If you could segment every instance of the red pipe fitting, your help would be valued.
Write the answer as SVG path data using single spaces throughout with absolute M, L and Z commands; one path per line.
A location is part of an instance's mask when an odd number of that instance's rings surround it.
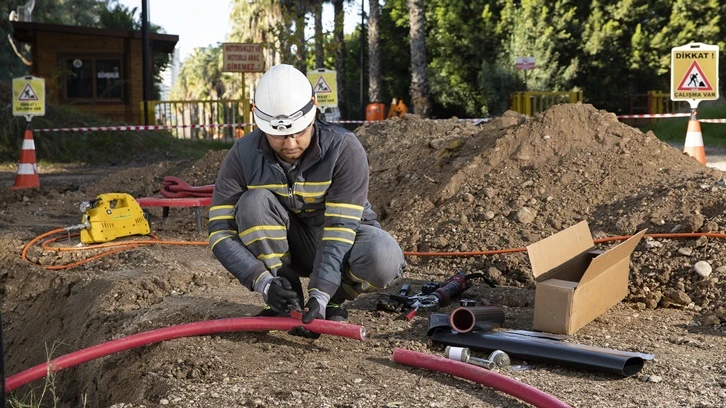
M 538 407 L 547 408 L 572 408 L 571 406 L 542 391 L 506 376 L 487 370 L 483 368 L 433 355 L 397 348 L 393 352 L 394 362 L 406 365 L 427 369 L 461 378 L 467 379 L 505 393 Z
M 5 385 L 5 393 L 55 372 L 101 357 L 130 349 L 177 338 L 228 332 L 249 331 L 288 331 L 297 326 L 302 326 L 316 333 L 345 337 L 358 340 L 365 340 L 365 327 L 339 322 L 321 320 L 317 319 L 310 323 L 304 325 L 298 320 L 287 317 L 242 317 L 195 322 L 158 329 L 129 336 L 100 344 L 65 355 L 36 366 L 7 378 Z

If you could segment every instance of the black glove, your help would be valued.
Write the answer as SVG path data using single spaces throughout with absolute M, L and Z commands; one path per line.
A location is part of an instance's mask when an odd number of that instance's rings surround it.
M 303 310 L 302 323 L 307 324 L 312 322 L 316 318 L 321 318 L 323 317 L 319 314 L 320 306 L 316 298 L 310 298 L 306 304 Z M 292 335 L 312 339 L 316 339 L 320 337 L 320 334 L 311 331 L 307 329 L 303 326 L 297 326 L 290 330 L 288 333 Z
M 288 280 L 282 277 L 275 277 L 271 282 L 267 292 L 266 301 L 270 308 L 279 313 L 283 313 L 288 311 L 293 301 L 297 300 L 297 296 L 296 292 L 292 290 L 292 286 Z
M 310 297 L 303 310 L 302 322 L 305 324 L 312 322 L 315 318 L 322 318 L 322 315 L 320 315 L 320 307 L 319 303 L 317 299 L 313 297 Z

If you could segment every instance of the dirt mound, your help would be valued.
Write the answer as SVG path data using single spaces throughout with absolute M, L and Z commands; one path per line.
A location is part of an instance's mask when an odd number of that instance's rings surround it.
M 726 184 L 722 172 L 708 168 L 654 137 L 619 122 L 613 114 L 583 104 L 559 105 L 531 118 L 511 112 L 482 125 L 456 120 L 424 120 L 413 114 L 365 125 L 355 131 L 367 150 L 371 176 L 370 199 L 383 224 L 410 254 L 406 279 L 417 289 L 423 281 L 444 279 L 459 269 L 485 273 L 499 288 L 473 287 L 468 294 L 475 299 L 504 306 L 507 316 L 506 328 L 531 329 L 533 289 L 529 262 L 524 252 L 487 256 L 425 257 L 420 252 L 460 252 L 523 247 L 585 219 L 596 237 L 631 234 L 646 227 L 649 233 L 694 232 L 725 233 Z M 52 177 L 41 174 L 41 190 L 0 192 L 2 233 L 0 261 L 4 262 L 6 341 L 9 372 L 14 373 L 45 360 L 45 345 L 56 345 L 58 355 L 140 331 L 198 320 L 250 315 L 258 311 L 262 301 L 231 278 L 205 247 L 147 247 L 120 253 L 71 270 L 45 270 L 18 259 L 23 245 L 42 231 L 78 223 L 77 203 L 105 192 L 127 192 L 138 197 L 159 193 L 164 175 L 176 175 L 192 185 L 213 184 L 226 151 L 211 151 L 198 161 L 164 161 L 150 166 L 100 169 L 92 178 L 87 168 Z M 323 337 L 313 344 L 281 333 L 229 335 L 178 340 L 97 361 L 59 376 L 65 406 L 79 406 L 90 395 L 89 406 L 139 407 L 144 406 L 305 406 L 314 401 L 316 406 L 512 406 L 513 401 L 477 387 L 466 386 L 466 392 L 451 392 L 462 383 L 401 369 L 389 362 L 391 347 L 440 352 L 425 336 L 426 318 L 424 312 L 409 323 L 375 310 L 375 301 L 386 296 L 365 295 L 350 304 L 351 321 L 367 326 L 372 340 L 365 346 Z M 698 239 L 645 239 L 632 255 L 629 295 L 625 302 L 584 328 L 574 338 L 575 342 L 646 352 L 659 352 L 658 362 L 645 367 L 646 376 L 602 387 L 603 375 L 559 368 L 528 368 L 509 374 L 577 405 L 610 407 L 631 406 L 665 406 L 676 400 L 683 406 L 711 406 L 721 402 L 723 368 L 713 364 L 724 336 L 703 336 L 726 320 L 724 240 L 703 237 Z M 207 237 L 195 235 L 194 219 L 181 208 L 162 226 L 154 208 L 151 229 L 167 239 L 202 241 Z M 37 248 L 30 252 L 31 260 L 48 266 L 59 262 L 52 251 Z M 81 256 L 65 254 L 62 261 L 77 260 Z

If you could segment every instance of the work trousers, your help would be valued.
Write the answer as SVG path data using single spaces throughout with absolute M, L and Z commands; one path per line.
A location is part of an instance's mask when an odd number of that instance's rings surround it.
M 324 216 L 300 218 L 289 212 L 272 192 L 264 189 L 252 189 L 243 193 L 235 207 L 235 218 L 242 242 L 255 257 L 263 262 L 268 270 L 276 277 L 283 264 L 291 267 L 299 276 L 308 277 L 313 271 L 317 249 L 322 243 Z M 331 299 L 332 302 L 340 302 L 344 299 L 351 300 L 363 293 L 378 291 L 388 286 L 391 282 L 402 274 L 405 262 L 402 250 L 393 237 L 378 226 L 376 221 L 376 226 L 360 223 L 354 243 L 345 258 L 340 272 L 341 286 Z

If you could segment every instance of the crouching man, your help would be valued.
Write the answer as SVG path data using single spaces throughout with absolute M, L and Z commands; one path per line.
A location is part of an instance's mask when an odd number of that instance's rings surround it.
M 258 129 L 236 141 L 222 163 L 215 184 L 209 216 L 209 240 L 212 251 L 221 264 L 246 287 L 261 294 L 267 305 L 258 316 L 287 315 L 290 310 L 304 305 L 303 323 L 308 323 L 316 318 L 346 322 L 348 314 L 343 301 L 354 299 L 362 293 L 378 291 L 400 276 L 405 265 L 403 252 L 391 235 L 382 230 L 368 201 L 369 174 L 366 153 L 353 132 L 316 119 L 316 101 L 312 86 L 304 74 L 290 65 L 279 64 L 273 67 L 262 76 L 255 91 L 253 114 Z M 305 302 L 300 276 L 310 278 Z

